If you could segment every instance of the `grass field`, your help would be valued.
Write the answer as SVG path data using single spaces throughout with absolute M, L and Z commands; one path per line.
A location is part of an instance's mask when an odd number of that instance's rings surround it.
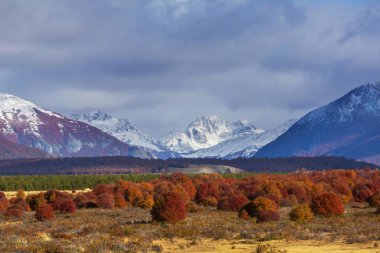
M 40 222 L 35 221 L 32 211 L 28 213 L 20 220 L 10 220 L 0 217 L 0 246 L 1 252 L 167 252 L 247 252 L 276 253 L 287 252 L 291 253 L 308 252 L 380 252 L 377 246 L 379 242 L 380 226 L 373 224 L 379 224 L 380 217 L 374 214 L 374 209 L 365 207 L 355 208 L 348 206 L 344 216 L 327 219 L 317 217 L 314 221 L 303 224 L 289 221 L 287 215 L 290 208 L 280 208 L 281 221 L 258 224 L 238 218 L 235 212 L 223 212 L 210 208 L 202 208 L 198 213 L 190 213 L 187 219 L 176 224 L 151 223 L 150 211 L 137 208 L 115 209 L 110 210 L 100 209 L 90 209 L 80 210 L 74 215 L 60 214 L 52 221 Z

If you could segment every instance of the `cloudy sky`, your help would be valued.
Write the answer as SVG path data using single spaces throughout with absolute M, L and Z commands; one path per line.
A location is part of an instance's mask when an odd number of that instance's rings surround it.
M 202 115 L 217 115 L 228 120 L 246 119 L 263 128 L 272 128 L 288 119 L 302 116 L 305 112 L 325 104 L 359 85 L 380 80 L 380 1 L 313 1 L 261 0 L 101 0 L 0 0 L 0 90 L 32 101 L 45 108 L 60 112 L 83 112 L 100 109 L 116 116 L 130 119 L 141 129 L 157 137 L 183 130 L 189 122 Z

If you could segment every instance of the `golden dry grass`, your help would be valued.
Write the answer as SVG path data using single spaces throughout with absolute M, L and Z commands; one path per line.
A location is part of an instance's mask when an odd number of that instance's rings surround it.
M 58 214 L 53 221 L 39 222 L 35 220 L 33 212 L 29 212 L 19 220 L 8 220 L 4 217 L 0 216 L 0 252 L 162 252 L 257 252 L 258 245 L 265 245 L 269 244 L 277 249 L 271 253 L 290 252 L 380 252 L 380 248 L 375 247 L 376 242 L 380 244 L 380 216 L 375 214 L 373 209 L 369 208 L 348 208 L 346 214 L 342 217 L 327 219 L 317 217 L 314 221 L 302 224 L 289 221 L 287 215 L 290 208 L 281 208 L 282 218 L 280 222 L 256 224 L 252 221 L 239 220 L 236 213 L 219 211 L 209 208 L 202 208 L 201 212 L 189 214 L 187 219 L 174 225 L 170 225 L 150 222 L 151 218 L 148 210 L 136 208 L 116 209 L 111 210 L 97 209 L 78 210 L 76 214 L 72 215 Z

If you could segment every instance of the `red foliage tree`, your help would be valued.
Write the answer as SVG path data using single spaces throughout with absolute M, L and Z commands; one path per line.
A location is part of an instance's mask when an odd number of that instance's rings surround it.
M 242 206 L 248 202 L 248 200 L 245 195 L 241 194 L 235 194 L 231 196 L 225 196 L 221 198 L 218 202 L 218 210 L 233 211 L 238 211 Z
M 7 217 L 21 218 L 22 217 L 24 213 L 24 208 L 23 210 L 22 206 L 16 204 L 11 206 L 6 210 L 7 211 L 3 214 Z
M 218 185 L 214 182 L 207 182 L 199 185 L 196 193 L 195 198 L 196 202 L 202 204 L 206 204 L 205 200 L 208 198 L 213 198 L 217 201 L 219 200 L 220 196 Z
M 60 204 L 58 209 L 60 213 L 75 213 L 77 209 L 75 202 L 71 199 L 64 199 Z
M 95 194 L 91 193 L 80 193 L 82 194 L 78 194 L 74 199 L 75 205 L 76 203 L 77 208 L 97 208 L 98 206 L 97 201 L 97 197 Z
M 250 217 L 256 217 L 258 222 L 259 222 L 259 213 L 263 213 L 262 214 L 263 217 L 267 217 L 270 213 L 274 218 L 276 215 L 272 213 L 278 213 L 278 208 L 275 202 L 272 200 L 268 198 L 262 197 L 257 197 L 255 200 L 251 201 L 243 206 L 240 210 L 239 213 L 243 213 L 244 209 Z M 262 222 L 265 219 L 263 218 Z
M 26 200 L 28 204 L 33 211 L 37 210 L 40 205 L 45 204 L 46 204 L 46 200 L 43 192 L 40 193 L 27 196 Z
M 179 184 L 184 188 L 188 195 L 190 199 L 190 200 L 194 200 L 196 192 L 196 189 L 191 179 L 184 174 L 182 173 L 174 173 L 170 176 L 165 178 L 166 180 L 170 181 L 175 184 Z
M 108 193 L 102 193 L 104 194 L 100 194 L 98 197 L 97 203 L 99 207 L 107 209 L 111 209 L 115 207 L 115 203 L 113 195 Z
M 155 203 L 151 211 L 152 216 L 153 220 L 162 222 L 175 223 L 182 220 L 186 218 L 186 209 L 185 204 L 183 200 L 179 194 L 174 192 L 168 192 L 161 195 L 155 196 Z
M 335 215 L 339 215 L 344 213 L 344 207 L 343 203 L 339 197 L 334 193 L 325 193 L 323 194 L 313 198 L 312 200 L 312 204 L 311 206 L 314 213 L 322 215 L 326 217 L 330 217 Z
M 35 218 L 40 221 L 44 221 L 53 219 L 54 217 L 54 210 L 52 206 L 48 204 L 44 203 L 44 204 L 39 205 L 35 214 Z
M 373 193 L 370 189 L 367 184 L 363 183 L 358 183 L 360 184 L 355 185 L 352 190 L 352 194 L 354 198 L 355 202 L 359 202 L 360 203 L 368 201 L 369 199 L 373 194 Z
M 3 193 L 5 192 L 0 192 L 0 212 L 2 212 L 6 210 L 7 210 L 10 205 L 10 203 L 8 199 L 7 199 L 5 194 Z

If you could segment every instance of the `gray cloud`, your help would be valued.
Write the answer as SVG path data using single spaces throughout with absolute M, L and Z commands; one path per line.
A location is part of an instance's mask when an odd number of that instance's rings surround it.
M 373 1 L 283 1 L 219 0 L 131 0 L 89 1 L 79 0 L 52 1 L 2 0 L 0 4 L 0 87 L 3 92 L 11 93 L 30 100 L 55 111 L 82 111 L 101 109 L 117 116 L 129 118 L 139 127 L 155 136 L 162 136 L 172 131 L 180 131 L 193 119 L 203 114 L 215 114 L 230 120 L 247 119 L 259 126 L 271 128 L 290 118 L 299 117 L 309 110 L 327 103 L 360 84 L 379 80 L 380 52 L 379 11 L 380 5 Z

